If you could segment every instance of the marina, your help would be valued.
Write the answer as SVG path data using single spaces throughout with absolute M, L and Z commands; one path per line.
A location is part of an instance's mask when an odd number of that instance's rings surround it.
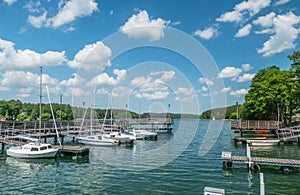
M 210 121 L 201 121 L 189 119 L 174 120 L 174 130 L 172 134 L 166 133 L 159 133 L 157 141 L 139 140 L 131 147 L 124 146 L 116 147 L 89 147 L 89 155 L 76 158 L 62 155 L 55 159 L 34 159 L 30 160 L 7 157 L 4 150 L 0 155 L 0 173 L 7 180 L 0 180 L 1 194 L 22 192 L 28 194 L 38 191 L 48 194 L 100 194 L 119 194 L 122 187 L 122 194 L 139 194 L 147 192 L 155 194 L 166 194 L 171 192 L 175 194 L 201 194 L 206 186 L 222 188 L 229 194 L 259 194 L 260 185 L 259 180 L 259 173 L 264 172 L 266 194 L 296 194 L 300 189 L 295 183 L 299 178 L 299 172 L 295 171 L 288 173 L 282 173 L 272 167 L 263 167 L 260 171 L 248 172 L 245 162 L 236 162 L 234 169 L 223 168 L 221 156 L 222 151 L 231 151 L 236 156 L 245 156 L 245 148 L 241 145 L 236 146 L 230 141 L 234 135 L 230 128 L 230 123 L 226 122 L 215 144 L 207 154 L 200 156 L 198 152 L 200 144 L 204 142 L 203 135 L 206 131 Z M 300 160 L 299 145 L 279 145 L 274 147 L 264 147 L 251 151 L 252 156 L 262 156 L 266 158 L 289 159 Z M 187 137 L 176 137 L 181 131 L 186 132 L 190 129 L 195 128 L 194 123 L 198 124 L 193 140 L 174 159 L 170 159 L 170 154 L 175 152 L 180 148 Z M 65 144 L 72 144 L 72 137 L 65 136 Z M 171 147 L 167 150 L 163 149 L 165 143 L 169 143 Z M 159 162 L 159 166 L 151 166 Z M 28 182 L 32 183 L 29 187 Z

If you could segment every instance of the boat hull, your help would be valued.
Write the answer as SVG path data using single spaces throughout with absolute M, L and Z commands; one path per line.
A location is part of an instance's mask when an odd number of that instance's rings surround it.
M 248 143 L 252 146 L 269 146 L 278 145 L 280 141 L 281 140 L 270 140 L 264 139 L 260 140 L 256 139 L 258 140 L 247 140 L 247 144 Z
M 28 151 L 30 152 L 20 151 L 19 149 L 15 148 L 11 148 L 7 150 L 7 155 L 12 157 L 19 158 L 33 159 L 44 158 L 55 158 L 57 156 L 58 150 L 59 149 L 54 149 L 54 148 L 48 151 L 42 152 L 34 152 Z
M 87 145 L 102 146 L 115 146 L 119 144 L 118 141 L 114 141 L 100 140 L 89 139 L 83 138 L 78 138 L 78 143 Z

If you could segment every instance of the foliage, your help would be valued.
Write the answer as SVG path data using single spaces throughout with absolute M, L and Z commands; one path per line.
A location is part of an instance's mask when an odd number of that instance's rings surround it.
M 278 110 L 280 117 L 280 121 L 282 121 L 285 126 L 291 124 L 292 120 L 293 111 L 299 106 L 299 95 L 300 89 L 299 84 L 300 62 L 300 52 L 298 51 L 287 57 L 293 61 L 290 70 L 285 70 L 281 71 L 278 66 L 274 66 L 270 67 L 260 70 L 253 79 L 251 84 L 250 89 L 245 97 L 244 109 L 242 113 L 242 118 L 246 119 L 259 120 L 278 120 Z

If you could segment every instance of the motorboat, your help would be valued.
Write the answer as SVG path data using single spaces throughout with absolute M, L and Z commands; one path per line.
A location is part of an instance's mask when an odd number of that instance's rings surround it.
M 104 146 L 115 146 L 119 144 L 118 140 L 109 138 L 107 137 L 103 134 L 100 134 L 96 135 L 91 135 L 87 136 L 77 137 L 78 143 L 84 144 L 87 145 Z
M 151 132 L 146 130 L 140 129 L 136 130 L 134 129 L 128 133 L 131 133 L 129 134 L 135 135 L 137 140 L 140 139 L 138 140 L 145 139 L 157 139 L 157 135 L 159 135 L 155 132 Z
M 29 159 L 40 158 L 54 158 L 57 156 L 59 149 L 55 148 L 53 148 L 51 144 L 34 142 L 31 142 L 21 146 L 14 146 L 10 147 L 7 151 L 7 155 L 12 157 L 19 158 L 25 158 Z
M 135 134 L 127 134 L 120 132 L 111 132 L 107 134 L 104 134 L 104 137 L 117 140 L 120 144 L 122 143 L 129 144 L 133 144 L 133 143 L 136 139 L 136 138 Z
M 246 142 L 249 143 L 250 146 L 267 146 L 278 145 L 280 141 L 280 139 L 268 139 L 264 137 L 263 138 L 247 139 Z

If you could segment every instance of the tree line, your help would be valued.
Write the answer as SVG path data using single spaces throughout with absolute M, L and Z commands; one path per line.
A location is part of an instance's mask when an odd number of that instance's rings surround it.
M 293 121 L 293 117 L 296 113 L 300 113 L 299 109 L 300 101 L 300 51 L 296 51 L 292 54 L 287 56 L 292 63 L 289 70 L 282 70 L 277 66 L 268 67 L 259 71 L 252 80 L 249 91 L 245 96 L 245 102 L 241 105 L 239 105 L 239 119 L 250 120 L 278 120 L 278 116 L 280 121 L 285 126 L 291 125 Z M 236 115 L 237 105 L 232 105 L 234 106 L 227 107 L 225 117 L 227 119 L 235 119 Z M 201 118 L 208 118 L 213 110 L 202 112 Z
M 73 107 L 68 104 L 64 104 L 52 103 L 53 112 L 55 120 L 66 120 L 83 119 L 81 118 L 89 119 L 93 116 L 93 119 L 111 119 L 109 118 L 117 119 L 134 118 L 132 119 L 145 118 L 199 118 L 199 116 L 191 114 L 161 113 L 145 113 L 139 114 L 131 111 L 127 111 L 123 109 L 112 109 L 114 110 L 106 109 L 95 109 L 79 107 Z M 39 104 L 31 103 L 23 103 L 19 100 L 11 100 L 7 101 L 3 100 L 0 100 L 0 119 L 5 120 L 32 121 L 39 120 Z M 52 120 L 53 118 L 50 106 L 50 104 L 42 104 L 42 109 L 41 120 L 44 121 Z

